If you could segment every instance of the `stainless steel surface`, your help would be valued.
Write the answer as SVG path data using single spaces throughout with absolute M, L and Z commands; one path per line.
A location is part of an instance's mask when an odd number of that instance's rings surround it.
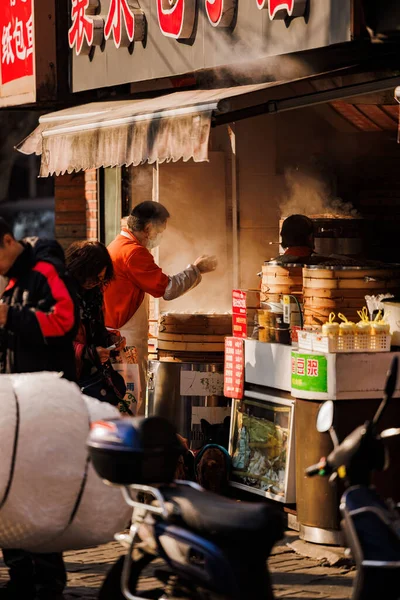
M 318 528 L 319 527 L 312 527 L 300 524 L 299 529 L 299 535 L 300 539 L 317 544 L 324 545 L 343 546 L 344 544 L 343 536 L 341 531 Z
M 199 428 L 193 427 L 192 422 L 192 406 L 209 407 L 230 407 L 230 400 L 221 395 L 181 395 L 181 380 L 183 372 L 204 373 L 204 381 L 215 373 L 223 377 L 224 364 L 214 363 L 201 363 L 158 361 L 149 361 L 149 370 L 148 393 L 146 412 L 147 416 L 155 415 L 163 417 L 174 424 L 179 434 L 190 441 L 191 448 L 195 449 L 202 446 L 202 441 L 199 436 Z

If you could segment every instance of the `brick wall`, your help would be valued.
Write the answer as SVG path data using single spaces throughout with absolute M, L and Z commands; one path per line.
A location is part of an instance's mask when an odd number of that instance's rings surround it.
M 96 170 L 63 175 L 55 177 L 55 236 L 65 250 L 72 242 L 87 239 L 97 239 L 98 235 L 98 213 L 97 190 L 97 177 Z
M 86 235 L 88 240 L 94 240 L 98 239 L 98 205 L 97 182 L 97 171 L 93 169 L 85 172 L 85 188 L 86 210 Z

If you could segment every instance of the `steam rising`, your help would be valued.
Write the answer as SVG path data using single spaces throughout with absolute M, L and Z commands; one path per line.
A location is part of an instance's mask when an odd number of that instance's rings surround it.
M 188 223 L 179 223 L 179 216 L 175 213 L 168 226 L 160 250 L 160 262 L 164 271 L 169 275 L 173 275 L 181 271 L 189 264 L 193 263 L 196 258 L 202 254 L 216 255 L 218 259 L 218 266 L 216 271 L 204 275 L 200 284 L 195 288 L 176 300 L 160 303 L 161 312 L 204 313 L 216 313 L 221 314 L 231 310 L 231 296 L 232 282 L 229 275 L 228 260 L 225 236 L 212 233 L 212 224 L 210 224 L 210 235 L 202 234 L 202 226 L 199 222 L 199 235 L 191 234 L 188 230 Z
M 286 190 L 286 198 L 281 201 L 281 211 L 282 217 L 286 217 L 292 214 L 303 214 L 309 216 L 323 215 L 341 218 L 356 218 L 360 215 L 351 203 L 342 201 L 341 199 L 335 196 L 332 183 L 325 179 L 321 174 L 314 171 L 306 170 L 301 170 L 297 168 L 291 168 L 286 170 L 285 174 Z

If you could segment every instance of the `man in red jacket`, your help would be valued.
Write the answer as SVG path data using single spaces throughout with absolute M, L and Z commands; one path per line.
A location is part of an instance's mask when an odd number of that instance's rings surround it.
M 141 384 L 144 391 L 147 362 L 148 326 L 145 309 L 140 311 L 141 319 L 135 318 L 135 314 L 139 311 L 146 294 L 169 301 L 178 298 L 199 284 L 203 274 L 216 270 L 217 262 L 215 257 L 201 256 L 179 273 L 172 276 L 165 275 L 161 268 L 155 263 L 151 250 L 159 245 L 169 217 L 169 212 L 161 203 L 146 201 L 136 206 L 128 218 L 127 225 L 108 247 L 113 262 L 114 278 L 106 288 L 104 293 L 106 326 L 121 330 L 121 334 L 126 338 L 127 346 L 137 346 Z M 130 382 L 126 381 L 128 388 Z

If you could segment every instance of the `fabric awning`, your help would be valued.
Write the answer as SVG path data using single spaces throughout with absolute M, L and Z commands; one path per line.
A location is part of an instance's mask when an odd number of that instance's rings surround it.
M 40 117 L 38 128 L 17 146 L 17 150 L 28 155 L 34 153 L 42 157 L 40 175 L 44 177 L 49 175 L 103 167 L 129 166 L 138 164 L 192 159 L 196 162 L 208 161 L 208 146 L 212 116 L 230 110 L 233 99 L 246 96 L 257 97 L 260 92 L 279 83 L 275 82 L 230 88 L 176 92 L 150 99 L 92 103 L 54 112 Z M 241 106 L 241 101 L 234 106 Z

